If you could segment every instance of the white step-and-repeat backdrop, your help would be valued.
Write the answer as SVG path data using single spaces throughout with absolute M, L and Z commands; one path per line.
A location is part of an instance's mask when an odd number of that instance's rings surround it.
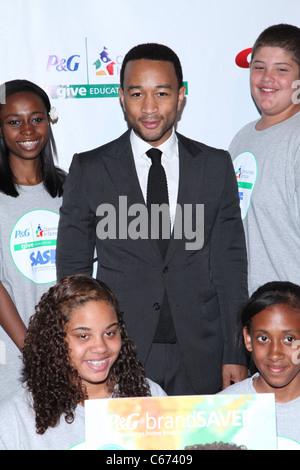
M 144 2 L 137 0 L 115 0 L 111 2 L 102 0 L 0 0 L 0 82 L 18 78 L 26 78 L 46 88 L 59 115 L 59 121 L 53 127 L 58 150 L 60 166 L 68 170 L 73 154 L 99 146 L 119 136 L 127 128 L 118 98 L 119 75 L 123 57 L 131 47 L 144 42 L 158 42 L 168 45 L 176 51 L 182 62 L 184 79 L 188 86 L 188 92 L 184 109 L 177 127 L 178 131 L 192 138 L 216 147 L 227 148 L 233 136 L 242 125 L 259 116 L 250 95 L 248 60 L 252 45 L 259 33 L 268 26 L 278 23 L 288 23 L 300 26 L 300 0 L 294 0 L 159 0 Z

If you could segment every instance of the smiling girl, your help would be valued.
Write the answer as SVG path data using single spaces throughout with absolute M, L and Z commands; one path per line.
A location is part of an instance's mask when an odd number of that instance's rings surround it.
M 26 386 L 21 387 L 12 399 L 4 399 L 0 406 L 0 449 L 67 449 L 85 440 L 84 427 L 84 401 L 88 399 L 124 397 L 165 396 L 164 391 L 156 384 L 146 378 L 143 368 L 137 358 L 135 348 L 127 332 L 117 299 L 105 284 L 88 276 L 79 274 L 64 277 L 42 297 L 30 321 L 23 350 L 23 359 L 25 370 Z
M 1 85 L 1 94 L 4 98 L 0 105 L 0 267 L 0 398 L 14 390 L 20 381 L 22 364 L 20 356 L 28 321 L 41 295 L 56 281 L 55 254 L 56 234 L 65 173 L 54 165 L 56 149 L 51 127 L 52 110 L 49 99 L 45 91 L 35 84 L 26 80 L 12 80 Z
M 251 297 L 242 314 L 244 341 L 257 371 L 252 377 L 229 387 L 220 393 L 225 394 L 275 393 L 277 429 L 278 436 L 292 439 L 300 443 L 300 359 L 299 354 L 300 332 L 300 287 L 292 283 L 276 281 L 268 283 L 259 288 Z

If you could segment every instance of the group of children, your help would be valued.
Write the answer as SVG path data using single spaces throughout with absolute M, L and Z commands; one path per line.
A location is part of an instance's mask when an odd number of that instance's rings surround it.
M 295 100 L 295 80 L 300 80 L 300 29 L 289 25 L 276 25 L 264 31 L 254 45 L 250 67 L 251 92 L 261 116 L 259 120 L 246 126 L 233 141 L 230 150 L 233 159 L 245 151 L 256 153 L 259 170 L 272 175 L 271 188 L 276 204 L 268 202 L 264 197 L 266 181 L 258 175 L 252 198 L 244 223 L 249 258 L 250 298 L 242 313 L 243 339 L 252 361 L 248 371 L 256 370 L 249 378 L 222 391 L 223 394 L 275 393 L 277 434 L 300 442 L 300 355 L 297 348 L 300 340 L 300 288 L 297 283 L 300 251 L 295 250 L 299 241 L 299 195 L 297 177 L 300 168 L 299 131 L 300 108 L 299 101 Z M 25 386 L 20 386 L 13 397 L 3 398 L 0 403 L 0 449 L 66 449 L 84 441 L 84 400 L 94 398 L 160 396 L 166 395 L 159 385 L 146 378 L 126 329 L 117 299 L 105 284 L 86 275 L 71 275 L 60 280 L 41 296 L 34 315 L 30 318 L 21 318 L 18 309 L 23 300 L 12 301 L 8 285 L 4 285 L 5 268 L 1 265 L 0 304 L 0 325 L 21 352 Z M 16 206 L 24 188 L 41 185 L 49 200 L 60 200 L 64 173 L 55 167 L 50 144 L 51 136 L 48 101 L 37 86 L 25 81 L 7 83 L 7 90 L 14 90 L 7 97 L 6 104 L 0 105 L 0 189 L 5 198 Z M 275 242 L 271 226 L 282 225 Z M 282 259 L 290 259 L 284 254 L 290 250 L 294 264 L 283 263 Z M 256 259 L 255 250 L 259 253 L 265 250 L 260 266 Z M 286 166 L 293 174 L 293 180 L 287 179 Z M 269 239 L 260 235 L 266 225 Z M 287 148 L 278 150 L 277 146 L 283 142 Z M 272 150 L 265 145 L 271 139 L 273 146 Z M 255 287 L 258 279 L 261 287 Z

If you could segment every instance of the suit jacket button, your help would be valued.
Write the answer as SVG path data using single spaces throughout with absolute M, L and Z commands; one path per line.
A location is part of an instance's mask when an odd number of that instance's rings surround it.
M 163 272 L 164 274 L 168 273 L 169 269 L 168 266 L 166 266 L 163 268 Z
M 153 306 L 154 311 L 155 310 L 159 310 L 160 308 L 160 304 L 158 303 L 154 303 Z

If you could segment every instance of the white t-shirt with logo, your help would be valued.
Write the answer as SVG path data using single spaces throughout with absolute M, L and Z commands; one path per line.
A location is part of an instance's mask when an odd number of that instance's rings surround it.
M 12 397 L 6 397 L 0 404 L 0 450 L 66 450 L 71 449 L 80 450 L 84 448 L 85 436 L 85 411 L 83 406 L 78 405 L 75 411 L 75 420 L 70 424 L 66 422 L 64 416 L 61 416 L 59 423 L 54 427 L 49 427 L 43 435 L 37 434 L 35 427 L 35 413 L 32 407 L 32 397 L 25 385 L 18 388 Z M 160 386 L 149 379 L 147 379 L 150 386 L 150 392 L 152 397 L 163 397 L 167 395 Z
M 255 129 L 256 121 L 249 124 L 240 130 L 231 143 L 229 150 L 232 157 L 237 179 L 240 198 L 240 204 L 244 227 L 247 247 L 249 288 L 250 294 L 259 287 L 267 282 L 274 281 L 288 281 L 300 284 L 300 175 L 300 111 L 290 118 L 265 130 L 259 131 Z
M 300 426 L 299 422 L 300 418 L 300 396 L 292 401 L 283 403 L 276 402 L 275 406 L 276 408 L 276 420 L 277 430 L 278 450 L 285 450 L 300 449 Z M 219 392 L 219 394 L 227 395 L 235 394 L 239 395 L 248 394 L 257 394 L 252 381 L 260 375 L 256 372 L 252 377 L 236 383 Z
M 56 242 L 61 198 L 52 198 L 42 184 L 34 186 L 19 186 L 19 196 L 16 198 L 0 193 L 0 280 L 12 298 L 23 321 L 27 327 L 29 319 L 35 312 L 35 306 L 39 301 L 43 293 L 47 291 L 56 281 Z M 19 350 L 0 326 L 0 399 L 14 389 L 20 380 L 22 363 Z

